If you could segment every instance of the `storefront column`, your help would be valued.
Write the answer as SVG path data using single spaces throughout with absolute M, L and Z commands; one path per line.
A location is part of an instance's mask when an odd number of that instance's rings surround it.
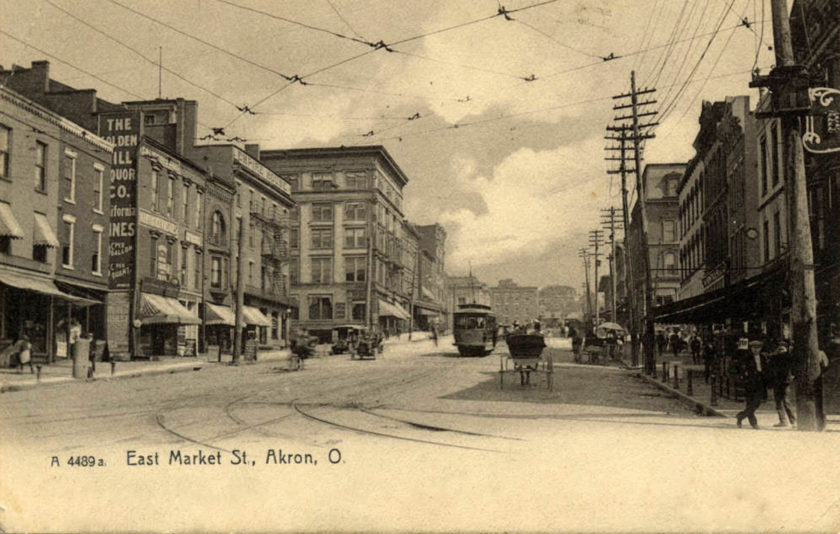
M 50 295 L 48 298 L 48 309 L 47 313 L 48 317 L 47 324 L 46 340 L 47 350 L 47 364 L 55 363 L 56 355 L 54 323 L 54 297 Z M 3 305 L 5 305 L 5 299 L 3 299 Z

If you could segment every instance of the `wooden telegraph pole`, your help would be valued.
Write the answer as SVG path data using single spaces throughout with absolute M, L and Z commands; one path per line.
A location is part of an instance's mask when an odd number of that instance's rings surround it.
M 616 274 L 617 270 L 616 265 L 616 249 L 615 245 L 616 241 L 615 234 L 617 228 L 621 228 L 622 222 L 616 220 L 617 212 L 622 211 L 612 207 L 602 210 L 602 226 L 609 231 L 609 237 L 611 249 L 609 260 L 611 285 L 611 322 L 618 322 L 617 309 L 617 289 Z
M 597 229 L 589 232 L 589 245 L 594 248 L 594 252 L 590 255 L 594 258 L 594 267 L 595 271 L 594 276 L 594 289 L 595 311 L 595 327 L 600 324 L 599 300 L 598 296 L 599 292 L 599 283 L 598 270 L 600 263 L 600 257 L 599 248 L 603 243 L 603 232 Z
M 625 141 L 633 141 L 633 154 L 634 166 L 632 170 L 636 176 L 637 203 L 639 201 L 641 230 L 640 243 L 641 252 L 640 257 L 645 278 L 644 291 L 644 305 L 643 338 L 645 370 L 649 375 L 655 371 L 655 362 L 653 350 L 654 324 L 651 315 L 653 304 L 650 263 L 647 239 L 646 192 L 641 176 L 642 141 L 655 137 L 653 133 L 642 133 L 641 129 L 656 126 L 658 122 L 639 123 L 639 118 L 657 114 L 645 106 L 656 104 L 655 100 L 639 101 L 638 96 L 655 92 L 655 89 L 637 89 L 635 82 L 635 71 L 631 71 L 631 93 L 615 95 L 613 99 L 620 100 L 629 98 L 631 102 L 614 105 L 613 110 L 631 109 L 631 115 L 615 117 L 616 126 L 607 126 L 607 131 L 619 133 L 619 137 L 607 135 L 606 139 L 620 142 L 620 167 L 618 172 L 622 175 L 622 184 L 625 224 L 625 228 L 629 228 L 626 183 L 626 165 Z M 640 328 L 633 284 L 628 294 L 632 295 L 632 349 L 634 366 L 638 364 L 638 332 Z M 626 257 L 630 258 L 631 252 L 629 246 L 626 250 Z M 624 237 L 627 244 L 627 230 Z
M 585 274 L 586 307 L 586 322 L 589 323 L 592 312 L 592 308 L 589 273 L 589 254 L 586 248 L 581 248 L 579 251 L 579 256 L 583 259 Z
M 776 66 L 768 76 L 758 77 L 749 85 L 753 87 L 769 87 L 772 94 L 772 110 L 769 116 L 780 117 L 789 178 L 786 188 L 790 210 L 790 242 L 789 269 L 793 347 L 793 356 L 796 363 L 796 389 L 797 429 L 806 431 L 822 430 L 818 415 L 816 385 L 820 372 L 816 317 L 816 296 L 814 274 L 814 262 L 807 196 L 807 188 L 800 123 L 801 117 L 811 111 L 807 93 L 808 75 L 804 68 L 794 63 L 789 17 L 786 0 L 771 0 Z
M 238 218 L 239 229 L 237 239 L 237 248 L 238 252 L 237 263 L 236 298 L 236 303 L 234 327 L 234 344 L 232 354 L 232 365 L 238 365 L 240 359 L 242 344 L 243 311 L 244 301 L 244 217 Z

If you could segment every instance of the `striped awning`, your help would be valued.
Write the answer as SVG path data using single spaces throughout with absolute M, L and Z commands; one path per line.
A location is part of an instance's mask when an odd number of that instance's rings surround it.
M 6 203 L 0 202 L 0 237 L 6 237 L 14 239 L 20 239 L 24 237 L 24 232 L 12 213 L 10 205 Z
M 243 306 L 243 317 L 244 321 L 247 325 L 266 326 L 271 326 L 271 320 L 267 317 L 257 308 L 250 306 Z
M 160 324 L 182 324 L 191 325 L 200 324 L 200 320 L 196 317 L 185 307 L 175 299 L 158 295 L 146 293 L 142 293 L 140 306 L 137 314 L 143 325 Z
M 56 248 L 60 246 L 59 242 L 55 234 L 45 216 L 35 212 L 35 231 L 34 235 L 33 246 L 44 246 Z
M 235 324 L 235 317 L 231 308 L 227 306 L 205 303 L 205 313 L 206 325 L 211 326 L 217 325 L 234 326 Z
M 408 314 L 401 306 L 393 304 L 379 298 L 379 316 L 392 316 L 404 320 L 409 320 L 410 316 Z

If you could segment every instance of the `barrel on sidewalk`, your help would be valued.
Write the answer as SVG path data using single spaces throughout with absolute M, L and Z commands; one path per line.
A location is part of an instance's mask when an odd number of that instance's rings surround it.
M 73 372 L 72 374 L 73 378 L 82 379 L 88 378 L 88 370 L 90 366 L 89 356 L 90 346 L 90 339 L 79 337 L 72 346 Z

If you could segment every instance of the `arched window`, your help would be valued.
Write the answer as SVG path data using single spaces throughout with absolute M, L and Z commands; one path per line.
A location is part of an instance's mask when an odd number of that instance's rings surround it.
M 221 244 L 225 242 L 226 232 L 224 217 L 219 211 L 214 211 L 212 218 L 211 239 L 216 243 Z

